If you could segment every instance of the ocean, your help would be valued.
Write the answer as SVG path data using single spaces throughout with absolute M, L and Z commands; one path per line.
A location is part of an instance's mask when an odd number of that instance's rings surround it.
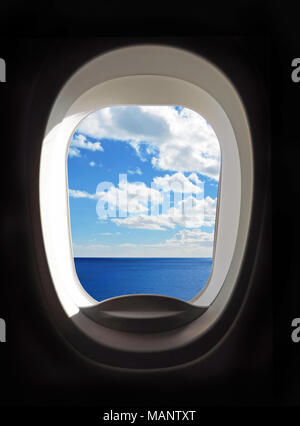
M 98 301 L 102 301 L 109 298 L 129 294 L 155 294 L 171 296 L 187 301 L 194 297 L 205 285 L 209 277 L 212 266 L 212 258 L 74 258 L 75 268 L 80 282 L 83 287 L 92 297 Z

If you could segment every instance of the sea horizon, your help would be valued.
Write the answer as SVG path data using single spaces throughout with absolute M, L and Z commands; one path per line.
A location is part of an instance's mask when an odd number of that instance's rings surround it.
M 188 301 L 198 294 L 205 285 L 210 275 L 212 267 L 212 258 L 196 257 L 82 257 L 74 257 L 74 264 L 79 281 L 88 294 L 98 301 L 102 301 L 117 296 L 133 294 L 156 294 L 179 298 Z
M 93 256 L 74 256 L 74 259 L 212 259 L 212 257 L 193 257 L 195 256 L 189 257 L 176 257 L 170 256 L 156 257 L 152 256 L 147 257 L 139 256 Z

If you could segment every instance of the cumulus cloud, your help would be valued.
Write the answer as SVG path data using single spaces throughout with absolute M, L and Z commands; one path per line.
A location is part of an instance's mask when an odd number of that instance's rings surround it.
M 156 204 L 161 203 L 162 199 L 161 192 L 145 185 L 145 183 L 141 182 L 130 183 L 126 181 L 120 181 L 118 188 L 112 185 L 105 188 L 106 184 L 105 182 L 98 185 L 96 193 L 96 197 L 98 198 L 97 209 L 97 214 L 100 219 L 104 219 L 108 216 L 112 217 L 116 217 L 118 212 L 119 217 L 125 217 L 129 214 L 136 214 L 146 212 L 148 212 L 148 202 L 150 201 Z
M 154 115 L 151 111 L 138 106 L 116 106 L 112 107 L 103 108 L 91 114 L 82 121 L 78 128 L 78 132 L 97 139 L 105 138 L 123 140 L 134 140 L 138 142 L 143 139 L 154 140 L 158 137 L 165 137 L 169 135 L 169 129 L 165 119 L 158 114 Z
M 172 175 L 167 174 L 162 177 L 154 177 L 153 182 L 156 188 L 160 188 L 164 191 L 169 191 L 185 193 L 192 193 L 196 194 L 203 193 L 203 183 L 199 179 L 195 173 L 190 175 L 189 177 L 185 177 L 185 176 L 181 171 Z
M 142 182 L 137 182 L 131 183 L 127 181 L 126 175 L 120 175 L 120 181 L 118 187 L 109 182 L 101 182 L 98 186 L 95 194 L 91 194 L 85 191 L 70 189 L 69 192 L 70 197 L 77 198 L 85 198 L 98 200 L 96 210 L 99 219 L 103 220 L 110 218 L 112 222 L 119 226 L 125 226 L 129 228 L 160 230 L 173 229 L 177 226 L 189 228 L 198 228 L 204 226 L 210 227 L 214 226 L 216 214 L 217 198 L 213 199 L 208 196 L 204 198 L 203 185 L 196 174 L 190 174 L 187 178 L 180 172 L 172 175 L 167 174 L 162 177 L 154 177 L 150 187 Z M 171 204 L 170 191 L 174 191 L 173 205 Z
M 154 215 L 150 216 L 144 213 L 134 216 L 130 216 L 123 218 L 111 218 L 112 222 L 119 226 L 125 226 L 129 228 L 155 230 L 160 230 L 173 229 L 177 226 L 188 228 L 199 228 L 203 226 L 213 227 L 215 223 L 216 207 L 217 199 L 213 199 L 209 196 L 198 201 L 195 197 L 191 197 L 194 205 L 191 205 L 191 199 L 189 198 L 178 203 L 178 207 L 171 207 L 166 214 Z
M 84 149 L 95 152 L 96 151 L 103 151 L 103 148 L 100 142 L 92 142 L 88 141 L 86 136 L 82 134 L 78 133 L 77 133 L 73 136 L 69 149 L 69 153 L 70 157 L 75 157 L 73 156 L 79 157 L 80 155 L 80 149 Z
M 100 139 L 105 138 L 125 141 L 133 147 L 142 160 L 145 160 L 145 154 L 150 155 L 153 167 L 163 170 L 187 172 L 197 172 L 217 180 L 219 179 L 220 163 L 220 147 L 216 136 L 212 128 L 206 120 L 197 113 L 184 107 L 179 114 L 173 107 L 165 106 L 121 106 L 117 107 L 108 107 L 97 111 L 87 117 L 78 128 L 80 134 Z
M 93 167 L 97 164 L 93 161 L 92 161 L 88 163 L 90 164 L 89 165 L 92 167 Z

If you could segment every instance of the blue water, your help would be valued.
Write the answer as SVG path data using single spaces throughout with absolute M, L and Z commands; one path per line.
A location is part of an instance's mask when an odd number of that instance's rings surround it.
M 74 258 L 75 266 L 78 278 L 85 290 L 96 300 L 101 301 L 112 297 L 129 294 L 153 294 L 166 295 L 182 299 L 187 301 L 194 297 L 205 285 L 210 275 L 212 264 L 212 259 L 206 258 Z

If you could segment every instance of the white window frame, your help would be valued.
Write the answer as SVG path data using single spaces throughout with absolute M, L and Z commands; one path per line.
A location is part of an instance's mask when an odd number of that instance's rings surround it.
M 251 216 L 253 185 L 253 162 L 251 138 L 246 113 L 238 94 L 232 84 L 218 68 L 203 58 L 183 50 L 166 46 L 143 45 L 118 49 L 99 56 L 78 70 L 66 83 L 59 94 L 50 114 L 41 151 L 39 184 L 40 190 L 40 207 L 43 239 L 50 272 L 57 295 L 67 315 L 71 317 L 77 314 L 81 307 L 88 307 L 99 303 L 84 290 L 79 281 L 74 266 L 69 220 L 67 168 L 67 153 L 72 134 L 80 122 L 91 112 L 104 107 L 116 105 L 180 105 L 191 109 L 203 116 L 212 126 L 220 144 L 222 160 L 218 206 L 218 223 L 215 230 L 215 243 L 214 264 L 209 283 L 191 302 L 199 306 L 212 307 L 203 316 L 203 322 L 208 326 L 222 312 L 235 286 L 243 258 Z M 222 299 L 217 297 L 222 289 Z

